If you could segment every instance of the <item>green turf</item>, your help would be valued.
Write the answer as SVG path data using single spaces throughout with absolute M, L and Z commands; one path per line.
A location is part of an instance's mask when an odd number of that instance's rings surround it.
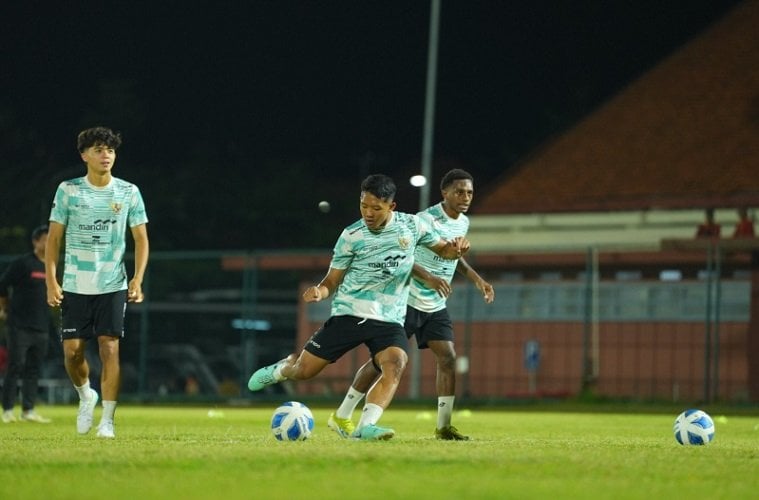
M 41 407 L 39 412 L 54 419 L 50 425 L 24 423 L 0 424 L 0 498 L 144 499 L 331 498 L 343 499 L 444 498 L 644 498 L 648 499 L 709 498 L 756 498 L 759 490 L 759 417 L 752 415 L 712 415 L 718 421 L 715 441 L 706 447 L 682 447 L 671 436 L 675 413 L 609 413 L 514 410 L 478 410 L 456 413 L 454 424 L 474 438 L 471 442 L 439 442 L 432 437 L 435 424 L 434 409 L 389 409 L 380 423 L 396 428 L 396 438 L 386 442 L 355 442 L 340 439 L 325 426 L 330 409 L 314 408 L 317 429 L 309 441 L 293 443 L 275 441 L 267 428 L 272 408 L 220 408 L 221 416 L 209 417 L 209 408 L 121 406 L 117 413 L 116 440 L 75 435 L 75 406 Z

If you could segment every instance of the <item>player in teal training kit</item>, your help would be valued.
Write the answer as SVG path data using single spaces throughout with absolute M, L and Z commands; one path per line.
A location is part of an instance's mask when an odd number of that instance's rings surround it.
M 396 186 L 388 176 L 379 174 L 366 177 L 361 186 L 360 209 L 362 218 L 344 230 L 337 241 L 328 273 L 319 284 L 308 288 L 303 295 L 305 302 L 318 302 L 334 294 L 330 318 L 308 341 L 298 357 L 293 354 L 275 364 L 256 370 L 247 385 L 252 392 L 283 380 L 303 380 L 312 378 L 347 352 L 364 343 L 369 349 L 372 361 L 380 374 L 377 383 L 368 391 L 362 416 L 352 436 L 357 439 L 374 440 L 391 438 L 395 431 L 375 425 L 392 400 L 407 362 L 407 340 L 403 326 L 415 248 L 421 244 L 445 259 L 456 259 L 468 250 L 469 244 L 465 237 L 445 241 L 419 216 L 394 211 Z
M 46 267 L 47 301 L 50 306 L 61 306 L 61 338 L 63 346 L 65 368 L 80 397 L 76 431 L 85 435 L 91 428 L 98 395 L 90 386 L 88 365 L 84 355 L 85 341 L 96 337 L 102 363 L 101 384 L 103 410 L 96 436 L 104 438 L 115 438 L 113 422 L 120 381 L 119 340 L 124 336 L 124 315 L 127 302 L 140 302 L 144 299 L 141 286 L 148 259 L 147 217 L 143 200 L 137 186 L 110 175 L 122 137 L 103 126 L 82 131 L 78 136 L 77 147 L 87 168 L 86 176 L 62 182 L 57 189 L 52 207 L 45 261 Z M 125 233 L 129 227 L 135 244 L 135 268 L 133 277 L 129 282 L 123 260 L 126 248 Z M 58 284 L 58 260 L 65 232 L 65 260 L 62 285 Z
M 450 283 L 456 271 L 470 279 L 482 294 L 486 303 L 492 303 L 495 295 L 492 286 L 486 281 L 462 258 L 457 261 L 445 261 L 424 247 L 417 247 L 404 328 L 408 337 L 415 336 L 419 349 L 430 348 L 435 356 L 437 368 L 436 385 L 438 397 L 438 409 L 436 438 L 446 440 L 469 440 L 467 436 L 461 434 L 451 423 L 451 418 L 455 395 L 455 366 L 456 356 L 454 348 L 452 322 L 446 307 L 446 300 L 451 290 Z M 468 210 L 474 195 L 473 178 L 468 172 L 455 168 L 444 175 L 440 185 L 443 201 L 419 213 L 420 217 L 428 221 L 441 236 L 447 239 L 466 236 L 470 222 L 464 213 Z M 353 431 L 352 412 L 379 375 L 369 360 L 359 369 L 350 388 L 338 410 L 329 417 L 327 425 L 345 438 Z

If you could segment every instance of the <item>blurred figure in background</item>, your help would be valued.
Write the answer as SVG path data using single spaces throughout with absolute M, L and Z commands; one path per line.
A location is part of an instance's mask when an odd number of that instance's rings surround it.
M 3 407 L 2 423 L 10 423 L 18 421 L 13 412 L 14 405 L 17 398 L 17 383 L 20 377 L 22 382 L 21 394 L 22 398 L 20 420 L 38 423 L 49 423 L 50 419 L 43 417 L 35 412 L 35 407 L 41 366 L 48 352 L 51 319 L 46 297 L 44 258 L 48 234 L 48 226 L 44 225 L 33 229 L 31 236 L 33 251 L 13 261 L 0 277 L 0 319 L 7 318 L 8 330 L 8 366 L 3 385 L 2 403 Z
M 751 238 L 755 237 L 754 224 L 754 220 L 749 216 L 747 207 L 740 207 L 737 212 L 738 212 L 739 219 L 735 226 L 733 234 L 733 238 Z
M 705 211 L 705 221 L 698 226 L 695 238 L 719 238 L 721 233 L 721 226 L 715 222 L 714 213 L 714 208 L 707 208 Z

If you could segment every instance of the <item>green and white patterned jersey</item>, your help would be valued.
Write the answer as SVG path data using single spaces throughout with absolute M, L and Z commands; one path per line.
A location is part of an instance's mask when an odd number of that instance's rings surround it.
M 420 217 L 429 222 L 435 231 L 439 233 L 441 237 L 447 240 L 466 236 L 469 228 L 469 220 L 467 216 L 461 213 L 457 219 L 449 218 L 442 206 L 441 202 L 419 213 Z M 426 312 L 436 312 L 446 307 L 446 298 L 441 296 L 434 290 L 429 288 L 421 281 L 412 276 L 408 304 L 418 310 Z M 418 247 L 415 254 L 416 263 L 423 267 L 432 274 L 450 283 L 455 273 L 458 260 L 448 260 L 443 258 L 423 247 Z
M 369 231 L 362 219 L 345 228 L 336 242 L 330 268 L 347 270 L 334 296 L 331 309 L 331 316 L 349 315 L 403 325 L 405 319 L 410 277 L 414 261 L 414 252 L 418 245 L 435 246 L 441 239 L 429 224 L 416 215 L 392 211 L 389 221 L 380 232 Z
M 136 185 L 114 177 L 106 187 L 95 187 L 84 177 L 63 181 L 57 188 L 49 220 L 65 225 L 65 259 L 62 289 L 68 292 L 89 295 L 102 294 L 127 289 L 127 276 L 123 259 L 126 247 L 126 229 L 148 222 L 143 200 Z

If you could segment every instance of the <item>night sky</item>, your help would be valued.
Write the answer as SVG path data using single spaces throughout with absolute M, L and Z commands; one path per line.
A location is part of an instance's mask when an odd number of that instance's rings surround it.
M 0 108 L 0 239 L 0 253 L 17 251 L 12 228 L 27 228 L 45 220 L 56 184 L 85 172 L 74 146 L 77 131 L 100 123 L 122 132 L 124 142 L 113 174 L 139 184 L 149 210 L 151 242 L 154 250 L 331 247 L 341 228 L 358 218 L 358 183 L 368 173 L 381 172 L 393 175 L 399 186 L 399 210 L 417 210 L 418 192 L 408 185 L 408 177 L 420 170 L 430 2 L 422 1 L 249 1 L 152 1 L 46 3 L 5 1 L 0 9 L 2 56 Z M 479 192 L 541 145 L 590 112 L 726 12 L 737 1 L 545 1 L 531 2 L 442 0 L 432 195 L 437 202 L 439 176 L 455 165 L 473 172 Z M 333 210 L 325 215 L 316 209 L 321 199 L 330 200 Z

